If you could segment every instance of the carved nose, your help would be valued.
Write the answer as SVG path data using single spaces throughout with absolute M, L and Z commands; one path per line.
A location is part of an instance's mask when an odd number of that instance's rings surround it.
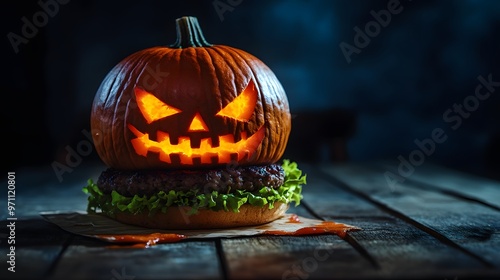
M 199 113 L 197 113 L 193 118 L 189 127 L 188 131 L 191 132 L 208 131 L 208 128 L 203 119 Z

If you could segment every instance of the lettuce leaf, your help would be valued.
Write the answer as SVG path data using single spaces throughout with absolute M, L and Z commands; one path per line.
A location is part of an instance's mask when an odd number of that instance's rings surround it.
M 87 186 L 83 187 L 83 192 L 89 195 L 87 210 L 90 213 L 102 212 L 112 216 L 119 211 L 124 212 L 139 213 L 147 210 L 151 216 L 158 211 L 165 212 L 172 206 L 188 206 L 190 209 L 187 214 L 195 214 L 200 209 L 208 209 L 216 211 L 221 210 L 239 212 L 239 209 L 242 205 L 247 203 L 254 206 L 273 208 L 275 202 L 280 202 L 288 204 L 295 203 L 295 207 L 299 205 L 302 198 L 302 185 L 306 184 L 306 175 L 302 175 L 302 171 L 298 167 L 297 163 L 284 159 L 282 165 L 285 173 L 284 184 L 276 190 L 269 187 L 264 187 L 257 191 L 251 192 L 243 190 L 239 190 L 229 193 L 220 193 L 216 191 L 209 193 L 199 193 L 196 191 L 172 191 L 167 192 L 161 191 L 151 196 L 140 196 L 136 195 L 132 197 L 124 196 L 115 191 L 110 194 L 104 194 L 94 182 L 90 178 L 87 182 Z

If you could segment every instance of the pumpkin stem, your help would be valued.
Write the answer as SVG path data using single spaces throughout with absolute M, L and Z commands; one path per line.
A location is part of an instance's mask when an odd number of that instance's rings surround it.
M 169 46 L 172 48 L 177 48 L 200 47 L 208 47 L 213 45 L 208 43 L 205 39 L 196 17 L 189 16 L 185 16 L 180 18 L 176 19 L 176 23 L 177 39 L 175 43 Z

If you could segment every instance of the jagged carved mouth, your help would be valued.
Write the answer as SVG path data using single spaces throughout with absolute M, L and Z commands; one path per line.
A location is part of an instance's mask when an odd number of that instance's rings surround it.
M 192 165 L 196 163 L 203 164 L 219 164 L 230 163 L 233 161 L 241 162 L 244 158 L 250 158 L 262 142 L 265 134 L 264 126 L 262 126 L 252 135 L 248 138 L 246 132 L 241 132 L 241 139 L 235 143 L 233 134 L 219 135 L 219 146 L 213 147 L 211 138 L 202 138 L 198 148 L 192 148 L 190 137 L 179 137 L 178 144 L 171 144 L 170 137 L 168 133 L 160 131 L 157 134 L 157 141 L 151 140 L 148 133 L 143 133 L 138 130 L 131 124 L 127 125 L 137 138 L 130 140 L 137 154 L 146 157 L 149 152 L 154 152 L 159 154 L 159 159 L 164 162 L 171 163 L 173 155 L 179 158 L 181 164 L 188 165 Z

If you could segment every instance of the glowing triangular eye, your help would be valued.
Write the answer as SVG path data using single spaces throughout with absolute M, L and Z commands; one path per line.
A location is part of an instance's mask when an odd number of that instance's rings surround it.
M 215 115 L 220 116 L 227 117 L 235 119 L 239 121 L 247 122 L 251 117 L 254 111 L 256 105 L 257 99 L 257 92 L 253 80 L 250 80 L 247 86 L 233 101 L 228 104 Z
M 142 114 L 146 120 L 148 124 L 160 119 L 179 113 L 181 110 L 167 104 L 160 100 L 152 94 L 140 88 L 135 87 L 134 90 L 136 97 L 136 101 L 139 108 Z

